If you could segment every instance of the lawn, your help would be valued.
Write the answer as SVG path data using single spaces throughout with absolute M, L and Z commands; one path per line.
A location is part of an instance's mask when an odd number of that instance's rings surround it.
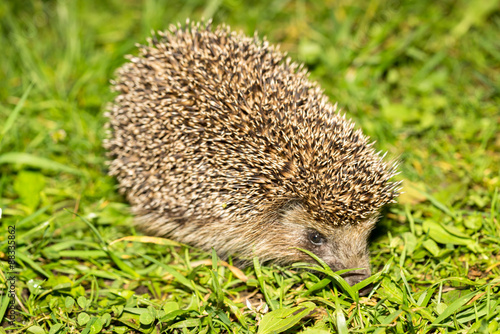
M 32 1 L 0 1 L 0 209 L 0 290 L 0 333 L 348 333 L 500 333 L 500 1 L 431 1 L 340 0 L 336 1 L 260 1 L 250 5 L 238 1 L 94 0 Z M 114 96 L 108 85 L 127 54 L 137 54 L 136 43 L 145 43 L 152 30 L 166 30 L 170 24 L 213 17 L 214 24 L 225 23 L 252 36 L 255 31 L 304 64 L 329 96 L 376 142 L 376 148 L 401 161 L 398 180 L 403 180 L 404 192 L 396 204 L 387 207 L 371 239 L 373 292 L 362 298 L 337 275 L 318 265 L 312 270 L 303 270 L 301 265 L 285 267 L 261 265 L 256 258 L 251 267 L 239 269 L 211 254 L 164 239 L 148 238 L 135 229 L 126 199 L 116 191 L 116 181 L 107 175 L 106 155 L 101 143 L 106 136 L 104 111 Z

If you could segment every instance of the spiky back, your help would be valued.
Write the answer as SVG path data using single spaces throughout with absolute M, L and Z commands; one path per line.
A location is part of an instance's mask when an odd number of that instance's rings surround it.
M 170 32 L 157 34 L 147 46 L 140 46 L 140 56 L 133 58 L 119 70 L 115 88 L 120 93 L 109 113 L 112 136 L 105 144 L 113 156 L 110 171 L 118 177 L 121 189 L 142 213 L 152 212 L 163 213 L 173 219 L 211 220 L 223 216 L 242 216 L 271 208 L 291 200 L 300 201 L 319 224 L 333 226 L 357 223 L 377 212 L 381 206 L 397 197 L 396 183 L 390 182 L 394 167 L 385 163 L 360 130 L 354 130 L 354 124 L 339 114 L 316 85 L 308 80 L 306 72 L 265 41 L 232 32 L 224 25 L 212 31 L 209 26 L 189 24 L 185 27 L 172 27 Z

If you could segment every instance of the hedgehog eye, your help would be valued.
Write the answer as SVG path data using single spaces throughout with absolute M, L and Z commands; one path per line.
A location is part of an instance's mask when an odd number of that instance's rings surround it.
M 325 240 L 325 239 L 319 232 L 315 231 L 311 231 L 308 235 L 308 238 L 311 243 L 317 246 L 319 246 L 323 244 Z

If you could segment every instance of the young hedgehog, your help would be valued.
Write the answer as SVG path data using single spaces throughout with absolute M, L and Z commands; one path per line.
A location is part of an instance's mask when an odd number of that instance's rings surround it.
M 398 195 L 398 183 L 389 181 L 395 173 L 395 163 L 386 163 L 366 136 L 332 106 L 316 84 L 308 80 L 307 72 L 265 41 L 232 32 L 225 25 L 212 30 L 209 24 L 189 24 L 171 28 L 171 32 L 159 33 L 150 40 L 148 46 L 140 46 L 140 56 L 132 58 L 119 71 L 113 88 L 120 93 L 108 113 L 111 136 L 105 143 L 111 157 L 110 174 L 117 177 L 121 193 L 126 194 L 139 223 L 147 232 L 163 236 L 207 250 L 214 248 L 222 258 L 234 253 L 239 259 L 249 259 L 256 255 L 260 260 L 288 264 L 299 261 L 315 262 L 309 256 L 296 248 L 308 249 L 321 258 L 335 271 L 348 268 L 364 268 L 344 275 L 347 282 L 352 285 L 370 276 L 367 239 L 377 220 L 379 209 Z

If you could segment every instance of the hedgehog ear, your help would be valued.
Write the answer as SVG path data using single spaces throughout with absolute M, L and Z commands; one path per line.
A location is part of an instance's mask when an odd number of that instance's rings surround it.
M 279 208 L 278 213 L 282 218 L 289 217 L 291 212 L 295 212 L 295 214 L 304 211 L 305 205 L 304 207 L 304 202 L 302 199 L 298 198 L 289 198 L 283 201 L 282 201 L 280 205 L 278 205 Z
M 291 198 L 285 200 L 280 207 L 280 214 L 285 214 L 290 211 L 304 208 L 304 205 L 302 199 L 298 198 Z

